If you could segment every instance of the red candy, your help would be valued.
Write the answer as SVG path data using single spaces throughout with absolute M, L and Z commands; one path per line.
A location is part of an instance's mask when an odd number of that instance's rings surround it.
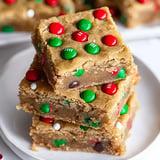
M 61 78 L 61 75 L 57 75 L 56 74 L 57 78 Z
M 118 88 L 115 84 L 111 83 L 107 84 L 105 84 L 102 88 L 103 92 L 110 95 L 113 95 L 117 92 Z
M 116 14 L 116 11 L 113 7 L 109 7 L 110 12 L 113 18 Z
M 4 2 L 8 4 L 12 4 L 16 2 L 16 0 L 4 0 Z
M 107 35 L 103 37 L 102 40 L 103 43 L 108 46 L 115 46 L 117 43 L 117 38 L 112 35 Z
M 63 34 L 64 32 L 64 27 L 59 23 L 53 22 L 55 23 L 51 23 L 49 27 L 49 31 L 54 34 L 59 35 Z
M 159 3 L 156 1 L 154 3 L 154 10 L 155 12 L 159 11 L 160 7 Z
M 127 123 L 127 127 L 129 131 L 132 127 L 132 119 L 130 117 Z
M 146 4 L 150 2 L 150 0 L 138 0 L 138 2 L 142 4 Z
M 100 20 L 104 20 L 107 19 L 108 15 L 106 11 L 102 9 L 98 9 L 93 12 L 94 17 Z
M 53 111 L 52 106 L 49 106 L 50 111 L 49 112 L 51 113 Z
M 40 117 L 40 120 L 46 123 L 53 123 L 54 119 L 52 118 L 48 118 Z
M 50 6 L 56 6 L 58 4 L 58 0 L 45 0 L 46 4 L 48 4 Z
M 40 79 L 40 74 L 39 70 L 29 70 L 26 74 L 26 79 L 30 81 L 35 81 Z
M 117 106 L 117 115 L 115 116 L 119 116 L 120 114 L 120 103 L 118 103 Z
M 116 69 L 112 71 L 111 74 L 113 75 L 117 75 L 118 74 L 120 69 Z
M 4 159 L 3 158 L 3 155 L 1 153 L 0 155 L 0 160 Z
M 59 17 L 60 16 L 67 14 L 66 12 L 62 11 L 59 13 Z
M 88 36 L 86 32 L 82 31 L 79 30 L 79 31 L 74 32 L 72 35 L 72 39 L 76 40 L 74 41 L 82 42 L 86 42 L 88 40 Z
M 99 139 L 97 137 L 96 139 L 92 139 L 91 142 L 93 144 L 97 143 L 98 141 L 99 143 Z

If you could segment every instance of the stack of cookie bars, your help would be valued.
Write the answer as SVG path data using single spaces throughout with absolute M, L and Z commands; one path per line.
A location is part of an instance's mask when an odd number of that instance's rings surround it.
M 66 150 L 105 153 L 115 155 L 123 155 L 126 151 L 126 147 L 125 143 L 132 125 L 138 106 L 136 95 L 134 88 L 139 79 L 137 67 L 134 63 L 133 57 L 130 51 L 126 46 L 121 37 L 112 19 L 108 7 L 71 14 L 58 17 L 53 17 L 45 20 L 41 20 L 37 25 L 33 34 L 32 39 L 37 52 L 31 65 L 24 78 L 21 82 L 19 88 L 19 93 L 20 103 L 18 107 L 26 112 L 33 114 L 32 125 L 30 129 L 30 135 L 33 140 L 33 149 L 36 146 L 44 146 L 56 150 Z

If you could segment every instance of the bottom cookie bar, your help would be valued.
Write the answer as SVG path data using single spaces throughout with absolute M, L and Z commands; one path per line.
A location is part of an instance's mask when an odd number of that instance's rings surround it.
M 34 116 L 32 122 L 32 126 L 30 132 L 30 136 L 32 136 L 34 150 L 36 146 L 44 146 L 50 149 L 57 150 L 74 151 L 95 152 L 116 155 L 121 155 L 125 154 L 126 150 L 126 147 L 125 142 L 129 134 L 129 130 L 130 130 L 132 126 L 132 122 L 135 116 L 135 114 L 138 108 L 138 105 L 135 92 L 130 97 L 127 103 L 129 109 L 127 113 L 120 116 L 112 131 L 106 131 L 102 129 L 97 130 L 87 127 L 77 125 L 60 121 L 54 121 L 53 119 L 45 118 L 37 116 Z

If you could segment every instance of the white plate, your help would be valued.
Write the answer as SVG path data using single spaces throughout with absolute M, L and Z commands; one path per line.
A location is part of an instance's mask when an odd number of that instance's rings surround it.
M 135 41 L 144 39 L 142 40 L 153 38 L 160 37 L 160 21 L 155 22 L 150 24 L 144 25 L 134 28 L 127 28 L 122 24 L 118 22 L 116 23 L 119 31 L 120 31 L 121 34 L 124 40 L 124 41 L 128 42 L 126 41 L 131 41 L 135 40 Z
M 127 41 L 131 41 L 141 39 L 160 37 L 160 21 L 156 22 L 151 24 L 145 25 L 131 29 L 127 28 L 123 25 L 121 23 L 117 22 L 118 29 L 121 33 L 124 40 Z M 19 43 L 27 41 L 30 42 L 31 40 L 31 33 L 17 32 L 13 32 L 15 33 L 0 33 L 0 46 L 6 45 Z
M 13 153 L 11 149 L 10 151 L 10 149 L 7 145 L 2 139 L 0 136 L 0 154 L 2 154 L 3 158 L 2 160 L 11 160 L 9 159 L 16 160 L 20 160 L 20 158 L 16 156 L 14 152 Z M 1 136 L 1 131 L 0 134 Z
M 8 33 L 4 33 L 0 32 L 0 46 L 6 45 L 19 43 L 27 41 L 31 41 L 31 33 L 20 32 Z
M 14 108 L 18 103 L 18 84 L 25 74 L 26 71 L 31 62 L 34 55 L 34 50 L 32 48 L 17 54 L 10 58 L 8 62 L 6 63 L 0 78 L 0 110 L 1 108 L 0 117 L 0 126 L 2 133 L 3 138 L 11 148 L 14 151 L 18 154 L 21 158 L 26 160 L 26 155 L 28 160 L 33 158 L 37 160 L 63 160 L 65 157 L 65 160 L 95 160 L 99 159 L 104 160 L 122 160 L 132 158 L 137 155 L 144 150 L 154 141 L 158 134 L 160 130 L 160 106 L 159 108 L 160 100 L 159 96 L 160 94 L 160 86 L 158 81 L 156 77 L 152 73 L 148 67 L 143 64 L 140 60 L 136 59 L 136 63 L 139 65 L 140 74 L 142 78 L 139 84 L 136 89 L 138 96 L 139 102 L 141 107 L 137 114 L 136 118 L 134 122 L 132 131 L 131 132 L 132 136 L 128 139 L 127 144 L 127 154 L 123 157 L 116 157 L 107 155 L 90 153 L 72 152 L 50 151 L 44 148 L 38 148 L 39 152 L 33 152 L 31 149 L 31 138 L 28 136 L 29 128 L 31 125 L 31 116 L 26 113 L 22 111 L 18 111 Z

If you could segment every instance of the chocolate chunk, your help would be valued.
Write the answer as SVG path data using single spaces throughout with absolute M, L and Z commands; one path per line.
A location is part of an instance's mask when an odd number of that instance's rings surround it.
M 69 88 L 74 88 L 79 86 L 80 84 L 80 82 L 78 81 L 74 81 L 69 84 Z
M 96 108 L 91 108 L 91 111 L 94 111 L 95 109 Z
M 98 142 L 94 145 L 93 149 L 98 152 L 102 152 L 104 150 L 106 145 L 102 142 Z

